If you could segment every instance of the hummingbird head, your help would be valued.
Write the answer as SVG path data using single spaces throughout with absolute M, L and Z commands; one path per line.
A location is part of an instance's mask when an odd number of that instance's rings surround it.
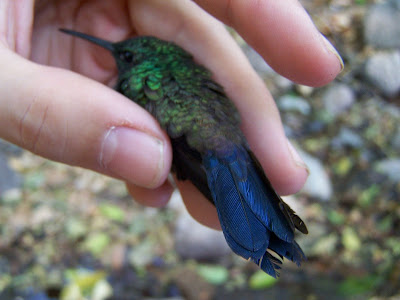
M 152 67 L 157 67 L 162 68 L 172 61 L 183 58 L 191 58 L 191 55 L 173 43 L 161 40 L 155 37 L 149 36 L 140 36 L 112 44 L 113 48 L 112 52 L 116 60 L 119 72 L 122 73 L 127 70 L 130 70 L 137 66 L 146 64 Z
M 65 29 L 58 29 L 62 32 L 81 38 L 98 45 L 110 51 L 115 58 L 119 73 L 122 74 L 144 62 L 162 65 L 162 63 L 176 59 L 179 57 L 186 57 L 190 59 L 191 55 L 174 44 L 169 42 L 164 41 L 154 37 L 148 36 L 140 36 L 119 42 L 114 43 L 76 31 Z
M 162 46 L 157 38 L 147 36 L 140 36 L 112 44 L 113 45 L 113 49 L 112 53 L 116 61 L 118 69 L 120 73 L 124 73 L 124 71 L 130 70 L 135 67 L 136 67 L 142 63 L 162 59 Z

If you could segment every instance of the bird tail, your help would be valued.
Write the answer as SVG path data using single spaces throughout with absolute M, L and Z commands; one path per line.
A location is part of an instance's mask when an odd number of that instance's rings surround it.
M 299 265 L 306 257 L 294 239 L 294 228 L 299 227 L 294 224 L 292 219 L 301 220 L 275 192 L 262 171 L 258 169 L 259 164 L 248 150 L 241 146 L 234 145 L 228 152 L 209 151 L 203 157 L 203 164 L 205 168 L 209 187 L 216 207 L 223 232 L 227 242 L 233 251 L 244 258 L 252 260 L 261 267 L 264 271 L 272 276 L 276 277 L 281 263 L 280 259 L 272 255 L 266 250 L 270 249 L 282 258 L 286 257 Z

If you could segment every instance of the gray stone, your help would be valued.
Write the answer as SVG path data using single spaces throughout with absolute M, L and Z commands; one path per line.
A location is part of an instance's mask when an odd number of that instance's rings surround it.
M 257 53 L 254 49 L 247 45 L 246 45 L 241 48 L 247 57 L 249 61 L 255 70 L 261 75 L 271 75 L 275 74 L 275 72 L 265 61 L 262 56 Z
M 344 84 L 331 84 L 325 91 L 322 97 L 325 109 L 332 115 L 335 116 L 345 111 L 355 103 L 355 98 L 353 90 L 348 86 Z
M 400 90 L 400 51 L 391 51 L 389 52 L 383 52 L 375 54 L 369 58 L 366 64 L 365 69 L 365 74 L 368 80 L 372 83 L 378 88 L 387 96 L 395 96 Z
M 368 44 L 380 48 L 400 48 L 400 0 L 391 0 L 371 6 L 365 17 L 364 24 L 364 36 Z
M 225 240 L 222 231 L 213 230 L 200 224 L 196 221 L 187 213 L 179 216 L 179 217 L 176 223 L 175 236 L 175 247 L 178 254 L 182 257 L 187 259 L 208 260 L 216 260 L 232 252 L 231 251 Z
M 177 252 L 181 257 L 189 259 L 208 260 L 213 261 L 231 253 L 231 251 L 225 240 L 223 233 L 220 231 L 214 230 L 200 224 L 189 215 L 183 203 L 179 192 L 175 191 L 170 200 L 168 207 L 178 212 L 178 217 L 175 226 L 175 247 Z
M 393 139 L 392 144 L 394 148 L 400 152 L 400 128 L 398 128 L 396 133 Z
M 21 176 L 13 171 L 9 166 L 7 162 L 7 157 L 5 156 L 0 152 L 0 197 L 5 192 L 12 189 L 21 187 L 22 181 Z
M 332 195 L 332 184 L 329 176 L 320 160 L 298 149 L 300 155 L 308 167 L 310 172 L 310 174 L 302 190 L 305 193 L 313 197 L 317 198 L 321 200 L 326 201 L 330 199 Z
M 400 182 L 400 158 L 393 158 L 389 159 L 385 159 L 377 162 L 374 166 L 376 171 L 385 175 L 392 181 L 396 183 Z
M 175 189 L 167 205 L 168 205 L 168 208 L 173 210 L 177 212 L 178 214 L 182 214 L 187 213 L 187 212 L 186 208 L 184 204 L 181 196 L 178 189 Z M 169 181 L 174 182 L 173 176 L 171 174 L 168 176 L 168 180 L 171 180 Z
M 306 215 L 306 206 L 304 205 L 300 202 L 299 201 L 295 195 L 290 195 L 286 196 L 282 196 L 283 201 L 289 205 L 299 216 L 303 216 Z
M 23 150 L 19 147 L 2 139 L 0 139 L 0 152 L 1 152 L 7 155 L 17 156 L 22 154 Z
M 300 113 L 304 115 L 309 115 L 311 111 L 311 107 L 309 103 L 304 98 L 300 97 L 286 95 L 282 97 L 281 97 L 277 103 L 279 108 L 284 111 L 295 111 Z
M 336 243 L 334 242 L 338 240 L 337 234 L 327 229 L 325 225 L 315 222 L 308 222 L 307 225 L 309 234 L 305 235 L 298 235 L 296 239 L 304 252 L 307 256 L 320 255 L 333 254 L 335 250 Z
M 252 48 L 246 44 L 242 46 L 243 53 L 247 56 L 249 61 L 252 66 L 256 71 L 263 79 L 267 79 L 269 83 L 272 83 L 275 87 L 279 89 L 280 93 L 283 91 L 287 91 L 291 89 L 294 85 L 292 81 L 282 76 L 273 70 L 264 59 L 261 55 L 260 55 Z M 274 89 L 270 87 L 272 94 L 274 91 Z
M 334 148 L 339 149 L 337 148 L 350 147 L 358 149 L 361 148 L 364 144 L 364 142 L 358 133 L 348 128 L 344 127 L 343 126 L 340 130 L 339 134 L 332 140 L 332 144 Z
M 290 80 L 278 74 L 277 73 L 273 80 L 278 88 L 282 91 L 287 91 L 291 89 L 294 85 L 294 83 Z

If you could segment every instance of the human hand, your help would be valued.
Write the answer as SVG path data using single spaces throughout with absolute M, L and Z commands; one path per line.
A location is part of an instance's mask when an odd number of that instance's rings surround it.
M 41 156 L 68 164 L 84 167 L 125 181 L 131 194 L 137 201 L 150 206 L 162 206 L 168 201 L 173 189 L 166 179 L 171 166 L 172 152 L 168 138 L 156 122 L 148 113 L 125 97 L 96 81 L 111 85 L 115 81 L 116 71 L 113 59 L 107 52 L 87 43 L 59 34 L 58 27 L 71 28 L 112 41 L 121 41 L 133 35 L 153 35 L 163 39 L 173 41 L 193 54 L 197 61 L 209 68 L 242 114 L 242 127 L 253 150 L 259 159 L 277 192 L 281 194 L 295 193 L 302 187 L 307 177 L 306 168 L 285 137 L 278 112 L 271 96 L 238 47 L 220 23 L 191 1 L 178 0 L 94 1 L 35 1 L 24 2 L 5 0 L 2 4 L 0 19 L 0 64 L 0 136 Z M 296 1 L 224 1 L 196 0 L 198 4 L 224 22 L 234 27 L 268 62 L 277 72 L 299 83 L 318 86 L 333 80 L 341 68 L 339 57 L 323 40 L 302 8 Z M 189 212 L 202 223 L 215 228 L 220 227 L 215 209 L 189 182 L 177 182 Z

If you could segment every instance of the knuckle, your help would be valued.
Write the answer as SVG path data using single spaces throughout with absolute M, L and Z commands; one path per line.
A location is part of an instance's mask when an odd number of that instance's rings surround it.
M 54 132 L 54 127 L 51 123 L 51 119 L 55 119 L 50 116 L 51 112 L 51 105 L 46 101 L 40 101 L 36 98 L 32 98 L 32 100 L 28 102 L 27 106 L 22 116 L 19 121 L 19 133 L 20 145 L 31 152 L 48 157 L 50 152 L 52 151 L 52 147 L 55 143 L 58 137 Z
M 19 130 L 20 142 L 23 147 L 33 152 L 35 152 L 38 142 L 41 137 L 43 127 L 45 124 L 47 117 L 48 109 L 48 105 L 41 105 L 39 101 L 34 97 L 28 104 L 23 115 L 22 116 L 19 123 Z

